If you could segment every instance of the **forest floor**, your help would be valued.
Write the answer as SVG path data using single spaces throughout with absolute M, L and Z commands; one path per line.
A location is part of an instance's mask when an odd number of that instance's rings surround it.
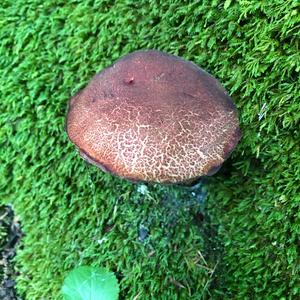
M 1 282 L 0 287 L 0 299 L 7 300 L 16 300 L 21 299 L 16 295 L 15 284 L 15 278 L 17 274 L 14 268 L 13 259 L 16 253 L 16 247 L 22 235 L 19 222 L 17 218 L 15 218 L 13 210 L 11 206 L 0 206 L 0 226 L 1 230 L 0 241 L 0 278 Z

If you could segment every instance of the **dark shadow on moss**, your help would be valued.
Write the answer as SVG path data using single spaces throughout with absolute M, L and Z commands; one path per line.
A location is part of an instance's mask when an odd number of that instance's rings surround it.
M 20 299 L 17 295 L 15 288 L 15 279 L 17 275 L 18 275 L 14 269 L 14 265 L 12 260 L 16 253 L 16 248 L 19 241 L 22 236 L 22 233 L 20 228 L 20 224 L 15 217 L 12 207 L 9 205 L 4 206 L 0 206 L 0 246 L 0 299 L 7 300 L 18 300 Z

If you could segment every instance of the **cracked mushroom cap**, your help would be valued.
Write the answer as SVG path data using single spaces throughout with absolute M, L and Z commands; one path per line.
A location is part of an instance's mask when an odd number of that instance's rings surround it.
M 70 100 L 66 126 L 69 138 L 78 147 L 82 157 L 103 170 L 133 181 L 141 181 L 167 183 L 187 183 L 205 175 L 211 175 L 216 172 L 235 147 L 240 138 L 239 124 L 237 111 L 230 97 L 216 79 L 193 63 L 172 55 L 158 51 L 150 50 L 134 52 L 120 59 L 111 66 L 96 74 L 87 86 Z

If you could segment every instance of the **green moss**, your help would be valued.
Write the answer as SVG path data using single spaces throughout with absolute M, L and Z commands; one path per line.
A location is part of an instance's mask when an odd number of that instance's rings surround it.
M 18 289 L 25 299 L 59 299 L 58 293 L 64 277 L 69 270 L 81 263 L 104 266 L 117 273 L 120 281 L 122 298 L 132 299 L 139 294 L 139 299 L 198 299 L 203 296 L 215 299 L 294 299 L 300 297 L 299 285 L 300 181 L 299 127 L 300 111 L 299 72 L 300 68 L 299 35 L 299 15 L 297 11 L 297 1 L 272 0 L 266 1 L 204 1 L 187 4 L 182 1 L 98 1 L 2 0 L 0 10 L 0 96 L 0 197 L 2 202 L 12 202 L 21 219 L 25 236 L 16 258 L 19 270 Z M 63 129 L 68 99 L 87 83 L 92 76 L 121 56 L 135 50 L 148 48 L 161 50 L 182 56 L 193 61 L 218 77 L 232 95 L 239 110 L 243 135 L 242 141 L 222 170 L 208 185 L 209 196 L 203 223 L 195 222 L 202 209 L 190 192 L 169 191 L 154 185 L 146 196 L 139 193 L 136 186 L 103 174 L 81 161 Z M 140 225 L 149 229 L 149 235 L 144 242 L 137 238 Z M 204 255 L 207 266 L 199 255 L 198 251 Z

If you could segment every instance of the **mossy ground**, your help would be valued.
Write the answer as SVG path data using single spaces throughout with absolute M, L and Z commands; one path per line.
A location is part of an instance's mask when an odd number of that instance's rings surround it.
M 300 299 L 299 239 L 300 229 L 300 174 L 299 131 L 300 107 L 299 75 L 300 65 L 299 42 L 299 2 L 290 0 L 248 1 L 196 1 L 189 3 L 182 1 L 98 1 L 2 0 L 0 6 L 0 96 L 0 195 L 2 203 L 13 203 L 16 213 L 21 219 L 25 235 L 15 260 L 19 271 L 18 290 L 24 299 L 60 299 L 59 292 L 64 276 L 74 267 L 80 264 L 101 265 L 117 273 L 120 282 L 122 299 Z M 93 75 L 123 55 L 138 49 L 158 49 L 190 59 L 220 79 L 233 98 L 239 110 L 243 137 L 241 143 L 219 173 L 207 183 L 208 197 L 204 209 L 193 192 L 171 187 L 150 186 L 146 195 L 137 186 L 104 174 L 80 159 L 64 130 L 64 124 L 68 99 L 87 83 Z M 143 240 L 139 239 L 140 227 L 146 227 L 150 234 Z

